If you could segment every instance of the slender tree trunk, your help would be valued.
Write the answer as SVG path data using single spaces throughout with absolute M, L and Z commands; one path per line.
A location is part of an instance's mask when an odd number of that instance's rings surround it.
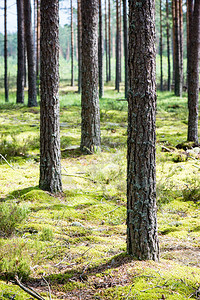
M 162 52 L 163 45 L 162 36 L 162 0 L 160 0 L 160 90 L 163 91 L 163 61 L 162 57 L 163 53 L 162 54 L 163 50 Z
M 108 80 L 111 81 L 111 13 L 110 4 L 110 0 L 108 0 L 108 33 L 109 41 L 108 45 L 109 43 L 108 53 L 109 67 Z
M 120 35 L 119 30 L 119 0 L 116 0 L 116 73 L 115 84 L 115 88 L 119 93 L 120 79 L 120 56 L 119 58 L 120 52 L 119 54 L 120 48 L 120 40 L 119 33 Z
M 37 32 L 36 49 L 36 70 L 37 86 L 37 94 L 39 95 L 40 76 L 40 0 L 37 0 Z
M 128 99 L 128 126 L 127 181 L 127 249 L 128 253 L 137 259 L 144 260 L 152 259 L 156 261 L 159 259 L 159 250 L 157 230 L 156 201 L 156 182 L 155 139 L 156 95 L 155 64 L 156 51 L 155 46 L 155 4 L 154 0 L 144 1 L 139 6 L 136 1 L 129 0 L 129 24 L 135 24 L 129 27 L 129 81 L 130 91 Z
M 28 65 L 28 106 L 31 107 L 37 106 L 37 100 L 36 81 L 36 68 L 34 51 L 33 34 L 32 30 L 31 11 L 31 5 L 30 0 L 24 0 L 24 11 L 25 31 L 25 35 L 27 51 Z
M 24 64 L 25 60 L 24 54 L 25 56 L 24 36 L 24 15 L 23 0 L 17 0 L 17 52 L 18 56 L 17 67 L 17 96 L 16 94 L 17 103 L 24 103 L 24 83 L 25 75 L 24 70 L 25 72 L 25 68 Z
M 4 0 L 4 80 L 5 96 L 5 102 L 7 102 L 9 101 L 8 88 L 8 79 L 7 72 L 8 74 L 7 59 L 7 0 Z
M 170 29 L 169 22 L 169 9 L 168 0 L 166 0 L 166 26 L 167 42 L 167 49 L 168 65 L 168 91 L 171 91 L 171 71 L 170 54 L 170 38 L 169 33 Z
M 52 193 L 58 193 L 62 192 L 61 169 L 60 141 L 59 118 L 59 0 L 42 0 L 41 3 L 41 101 L 40 110 L 41 114 L 40 119 L 40 176 L 39 187 Z
M 127 23 L 127 1 L 125 0 L 123 0 L 123 19 L 124 37 L 124 64 L 125 82 L 125 98 L 127 98 L 128 92 L 128 40 Z
M 99 37 L 98 50 L 98 54 L 99 72 L 99 94 L 100 98 L 102 98 L 104 93 L 104 87 L 103 89 L 104 84 L 103 77 L 103 34 L 102 17 L 102 13 L 101 0 L 99 0 Z
M 188 107 L 189 111 L 188 124 L 188 141 L 192 141 L 198 144 L 198 109 L 199 87 L 199 65 L 200 53 L 199 55 L 200 49 L 200 0 L 195 0 L 194 7 L 190 1 L 188 2 L 189 16 L 189 42 L 188 51 L 189 49 L 188 58 Z
M 175 85 L 175 58 L 176 54 L 175 53 L 175 40 L 176 42 L 175 35 L 175 2 L 176 1 L 172 0 L 172 19 L 173 23 L 172 30 L 172 46 L 173 50 L 172 48 L 173 58 L 173 79 L 172 81 L 174 87 Z
M 180 96 L 182 96 L 183 82 L 183 8 L 182 10 L 183 5 L 182 0 L 179 0 L 179 27 L 180 43 L 180 86 L 181 84 L 180 89 Z
M 109 80 L 108 64 L 108 36 L 107 31 L 108 33 L 107 26 L 108 28 L 107 23 L 107 1 L 105 0 L 105 46 L 106 62 L 106 82 L 110 81 Z
M 121 68 L 122 62 L 122 55 L 123 57 L 122 48 L 123 44 L 122 37 L 122 21 L 121 14 L 122 8 L 121 1 L 123 0 L 119 0 L 119 80 L 121 83 L 122 79 L 122 66 Z
M 72 0 L 71 1 L 71 86 L 74 86 L 74 37 L 73 22 L 73 7 Z
M 81 93 L 81 75 L 82 71 L 81 73 L 82 57 L 82 45 L 81 47 L 82 43 L 82 32 L 81 15 L 81 0 L 78 0 L 77 6 L 78 8 L 78 13 L 77 11 L 78 15 L 78 92 Z
M 174 50 L 175 58 L 174 56 L 175 64 L 175 74 L 174 91 L 176 96 L 178 96 L 182 97 L 182 80 L 181 63 L 182 65 L 181 58 L 181 41 L 182 43 L 180 26 L 181 23 L 180 18 L 180 14 L 179 10 L 180 8 L 179 1 L 181 0 L 173 0 L 175 9 L 174 22 L 175 30 L 174 28 L 175 34 L 175 39 Z
M 100 148 L 100 113 L 99 106 L 98 83 L 98 17 L 98 0 L 82 0 L 82 5 L 81 9 L 82 13 L 82 97 L 81 101 L 82 109 L 81 115 L 82 119 L 81 134 L 81 150 L 91 154 L 97 149 Z

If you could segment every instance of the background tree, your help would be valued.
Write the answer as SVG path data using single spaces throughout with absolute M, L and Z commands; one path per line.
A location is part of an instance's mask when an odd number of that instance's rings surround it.
M 59 91 L 58 93 L 59 85 L 59 0 L 42 0 L 41 3 L 41 94 L 40 117 L 40 174 L 39 187 L 52 193 L 58 193 L 62 192 L 61 171 L 60 137 L 59 122 Z
M 82 93 L 81 102 L 82 110 L 81 115 L 82 119 L 81 128 L 81 150 L 89 153 L 93 153 L 96 149 L 100 147 L 100 116 L 99 105 L 98 82 L 98 16 L 98 0 L 82 0 L 82 5 L 81 9 L 82 13 Z
M 98 59 L 99 65 L 98 63 L 99 69 L 99 94 L 100 98 L 102 98 L 104 93 L 103 86 L 104 86 L 103 77 L 103 34 L 102 17 L 102 11 L 101 0 L 99 0 L 99 32 L 98 49 Z M 107 54 L 106 55 L 107 57 Z M 107 72 L 106 73 L 107 75 Z
M 120 77 L 120 32 L 119 15 L 119 0 L 116 0 L 116 71 L 115 84 L 115 88 L 119 93 Z
M 183 77 L 182 68 L 183 63 L 182 61 L 183 57 L 182 52 L 182 47 L 183 49 L 182 43 L 183 41 L 181 23 L 182 25 L 182 20 L 180 19 L 184 15 L 179 11 L 182 10 L 182 6 L 180 6 L 180 1 L 182 0 L 173 0 L 173 16 L 174 36 L 174 40 L 173 38 L 174 46 L 173 44 L 174 50 L 174 91 L 176 96 L 182 96 Z
M 168 86 L 168 91 L 171 91 L 171 71 L 170 54 L 170 36 L 169 34 L 170 30 L 169 19 L 169 9 L 168 0 L 166 0 L 166 26 L 167 42 L 167 50 L 168 66 L 168 81 L 167 88 Z
M 155 45 L 155 15 L 154 17 L 155 5 L 154 0 L 144 1 L 139 5 L 134 1 L 129 0 L 129 22 L 130 26 L 129 31 L 129 83 L 130 91 L 128 99 L 128 124 L 127 183 L 127 252 L 138 259 L 152 259 L 156 261 L 159 259 L 159 249 L 157 232 L 156 199 L 155 138 L 156 91 L 155 70 L 155 58 L 156 54 Z
M 108 40 L 109 38 L 108 45 L 108 53 L 109 69 L 108 80 L 111 81 L 111 15 L 110 0 L 108 0 Z
M 200 39 L 200 1 L 196 0 L 194 1 L 188 1 L 187 6 L 189 17 L 189 34 L 188 57 L 188 107 L 189 111 L 188 124 L 188 141 L 192 141 L 198 144 L 198 110 L 199 88 L 199 63 Z
M 128 40 L 127 23 L 127 1 L 125 0 L 123 0 L 123 26 L 124 46 L 124 64 L 125 82 L 125 98 L 127 98 L 128 90 Z
M 17 0 L 17 35 L 18 33 L 17 40 L 17 45 L 18 43 L 17 52 L 18 57 L 17 60 L 17 89 L 16 102 L 19 103 L 24 103 L 24 84 L 25 74 L 24 72 L 25 68 L 24 64 L 25 60 L 24 54 L 25 56 L 24 36 L 24 15 L 23 0 Z
M 81 51 L 82 45 L 82 32 L 81 15 L 81 0 L 78 0 L 77 3 L 77 7 L 78 23 L 78 92 L 81 93 L 81 73 L 82 57 L 82 49 Z
M 107 19 L 107 1 L 105 0 L 105 48 L 106 64 L 106 82 L 110 81 L 109 80 L 109 71 L 108 66 L 109 68 L 108 61 L 108 29 L 107 22 L 108 24 Z
M 27 50 L 28 70 L 28 106 L 30 107 L 37 106 L 37 101 L 36 82 L 36 68 L 34 50 L 33 34 L 32 30 L 31 11 L 31 5 L 30 0 L 24 0 L 24 14 L 25 34 L 26 46 Z
M 7 102 L 9 101 L 8 88 L 8 74 L 7 76 L 8 71 L 7 54 L 7 0 L 4 0 L 4 80 L 5 96 L 5 102 Z
M 73 5 L 72 0 L 71 1 L 71 86 L 74 86 L 74 37 L 73 22 Z
M 162 0 L 160 0 L 160 90 L 163 91 L 163 43 L 162 28 Z

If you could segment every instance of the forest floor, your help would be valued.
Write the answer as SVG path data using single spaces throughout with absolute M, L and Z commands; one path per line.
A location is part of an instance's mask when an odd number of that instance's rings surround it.
M 79 150 L 81 130 L 80 126 L 81 118 L 80 96 L 63 84 L 60 92 L 61 106 L 61 139 L 63 195 L 56 197 L 38 188 L 39 170 L 39 107 L 31 108 L 13 103 L 15 95 L 11 96 L 11 103 L 5 104 L 0 96 L 0 219 L 0 299 L 33 299 L 16 284 L 15 276 L 18 275 L 20 282 L 36 291 L 45 299 L 116 299 L 121 300 L 134 299 L 141 300 L 168 299 L 172 300 L 193 299 L 200 299 L 200 148 L 196 145 L 185 143 L 187 134 L 187 101 L 186 96 L 180 99 L 168 92 L 158 93 L 157 120 L 157 183 L 158 227 L 160 246 L 160 262 L 138 261 L 126 254 L 126 151 L 127 129 L 127 102 L 118 100 L 123 98 L 123 94 L 115 93 L 111 87 L 106 87 L 105 96 L 100 100 L 101 114 L 102 151 L 93 155 L 83 155 Z

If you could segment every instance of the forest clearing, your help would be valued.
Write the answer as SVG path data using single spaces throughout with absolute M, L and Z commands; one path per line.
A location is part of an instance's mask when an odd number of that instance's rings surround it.
M 76 300 L 98 299 L 103 300 L 164 300 L 200 299 L 200 175 L 199 112 L 200 7 L 200 0 L 151 0 L 147 1 L 119 0 L 15 0 L 4 0 L 0 22 L 0 224 L 0 300 L 26 300 L 30 299 L 49 300 L 63 299 Z
M 106 87 L 105 96 L 100 102 L 102 145 L 102 152 L 92 155 L 83 155 L 78 148 L 80 143 L 80 95 L 74 93 L 69 86 L 62 85 L 60 93 L 61 107 L 61 138 L 63 197 L 57 197 L 38 188 L 39 164 L 39 108 L 30 108 L 12 103 L 5 105 L 1 100 L 1 137 L 0 152 L 9 162 L 10 166 L 1 158 L 0 170 L 1 200 L 4 204 L 1 208 L 0 231 L 3 235 L 0 240 L 0 272 L 1 276 L 0 291 L 0 299 L 30 299 L 30 295 L 24 292 L 13 283 L 15 273 L 27 285 L 35 290 L 45 299 L 49 299 L 47 281 L 50 286 L 52 299 L 199 299 L 200 268 L 199 246 L 200 242 L 200 228 L 199 147 L 192 152 L 175 148 L 186 140 L 187 122 L 187 108 L 186 93 L 181 99 L 168 92 L 158 93 L 157 118 L 157 185 L 158 227 L 160 246 L 160 262 L 144 261 L 137 261 L 126 255 L 126 153 L 127 127 L 127 102 L 118 101 L 123 95 L 114 91 L 111 86 Z

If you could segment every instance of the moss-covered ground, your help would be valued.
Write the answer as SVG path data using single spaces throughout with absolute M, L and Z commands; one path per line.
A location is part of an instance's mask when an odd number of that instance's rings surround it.
M 181 145 L 186 141 L 187 131 L 187 102 L 186 95 L 180 99 L 168 92 L 158 93 L 157 120 L 157 179 L 158 225 L 160 244 L 160 262 L 137 261 L 126 255 L 126 150 L 127 128 L 127 101 L 117 101 L 123 97 L 123 93 L 116 93 L 110 85 L 105 88 L 104 98 L 100 100 L 101 114 L 102 152 L 92 155 L 84 155 L 79 151 L 80 139 L 80 124 L 81 120 L 80 95 L 63 83 L 60 90 L 61 110 L 60 116 L 61 128 L 62 175 L 64 195 L 56 197 L 38 188 L 39 168 L 39 109 L 14 104 L 15 94 L 11 95 L 9 104 L 4 105 L 2 89 L 0 97 L 0 154 L 4 156 L 0 158 L 0 299 L 31 299 L 30 295 L 22 291 L 15 283 L 14 276 L 17 274 L 23 283 L 35 290 L 46 299 L 50 299 L 48 283 L 50 287 L 52 299 L 138 299 L 166 299 L 175 300 L 200 298 L 200 167 L 198 147 L 188 153 L 186 149 L 194 145 Z

